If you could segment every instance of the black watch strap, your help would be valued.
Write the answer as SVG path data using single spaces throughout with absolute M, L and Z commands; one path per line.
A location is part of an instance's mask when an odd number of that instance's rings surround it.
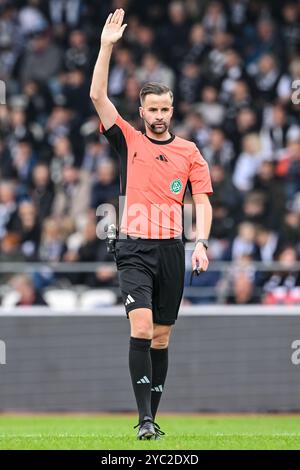
M 198 239 L 196 242 L 196 246 L 200 241 L 207 250 L 208 248 L 208 240 L 206 239 Z

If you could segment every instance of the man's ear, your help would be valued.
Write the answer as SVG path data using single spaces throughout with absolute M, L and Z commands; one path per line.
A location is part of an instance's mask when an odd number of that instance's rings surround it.
M 174 107 L 172 105 L 171 110 L 171 118 L 173 115 Z
M 143 119 L 144 117 L 144 112 L 143 107 L 140 106 L 139 109 L 139 113 L 141 118 Z

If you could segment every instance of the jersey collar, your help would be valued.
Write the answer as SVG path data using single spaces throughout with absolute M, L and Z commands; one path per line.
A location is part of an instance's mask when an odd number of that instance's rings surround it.
M 170 143 L 175 139 L 175 135 L 171 133 L 171 137 L 169 139 L 165 140 L 158 140 L 151 138 L 146 135 L 146 133 L 143 133 L 145 137 L 153 143 L 159 145 L 165 145 Z

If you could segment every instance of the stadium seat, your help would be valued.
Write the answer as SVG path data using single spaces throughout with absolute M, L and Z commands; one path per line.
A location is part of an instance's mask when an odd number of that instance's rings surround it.
M 16 305 L 20 298 L 20 297 L 19 293 L 13 290 L 5 294 L 2 299 L 2 303 L 1 306 L 4 307 L 8 308 L 13 307 Z
M 71 310 L 76 309 L 77 305 L 77 299 L 78 301 L 77 294 L 73 290 L 65 289 L 50 289 L 45 291 L 43 295 L 50 308 L 57 310 Z
M 92 308 L 115 305 L 117 301 L 117 295 L 109 289 L 93 289 L 85 292 L 81 295 L 80 302 L 80 308 Z

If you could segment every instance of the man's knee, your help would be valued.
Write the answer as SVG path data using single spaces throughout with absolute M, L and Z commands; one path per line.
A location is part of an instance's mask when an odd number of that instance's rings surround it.
M 153 335 L 153 331 L 152 312 L 148 309 L 137 309 L 129 313 L 130 322 L 131 326 L 131 336 L 137 338 L 152 339 Z
M 145 324 L 139 324 L 132 327 L 131 332 L 131 336 L 137 338 L 152 339 L 153 334 L 153 330 L 151 325 Z
M 171 327 L 165 326 L 154 327 L 153 337 L 151 345 L 152 348 L 157 349 L 164 349 L 168 347 L 170 336 L 171 331 Z

